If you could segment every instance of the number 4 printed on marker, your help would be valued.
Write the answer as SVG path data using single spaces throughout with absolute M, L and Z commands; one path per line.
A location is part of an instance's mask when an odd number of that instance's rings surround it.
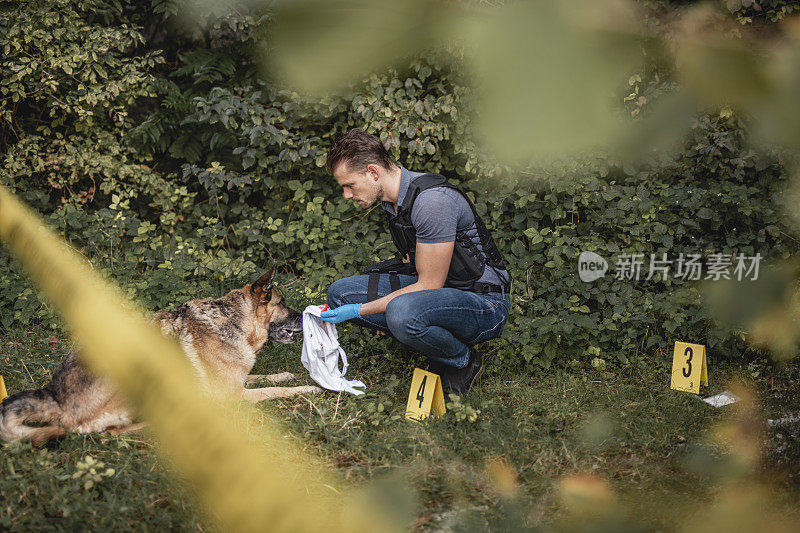
M 428 375 L 424 375 L 419 388 L 417 394 L 416 398 L 419 402 L 418 408 L 422 409 L 424 400 L 425 400 L 424 396 L 425 386 L 427 379 Z

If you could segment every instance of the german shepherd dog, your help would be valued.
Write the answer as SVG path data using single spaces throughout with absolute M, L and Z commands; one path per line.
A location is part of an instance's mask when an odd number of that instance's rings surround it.
M 159 312 L 153 317 L 160 325 L 162 333 L 176 336 L 206 391 L 218 387 L 251 402 L 322 391 L 316 386 L 274 387 L 247 389 L 245 385 L 263 381 L 277 383 L 294 379 L 294 375 L 288 372 L 266 376 L 248 375 L 256 360 L 256 354 L 269 339 L 279 343 L 291 343 L 295 334 L 302 331 L 301 315 L 288 307 L 272 283 L 275 271 L 275 266 L 255 282 L 233 291 L 218 299 L 194 299 L 172 310 Z M 7 397 L 0 405 L 0 441 L 30 440 L 36 446 L 71 431 L 82 433 L 108 431 L 114 435 L 139 429 L 145 424 L 135 424 L 133 413 L 112 384 L 89 373 L 78 359 L 77 353 L 73 350 L 60 362 L 50 382 L 40 389 L 23 391 Z M 34 422 L 38 427 L 25 424 Z

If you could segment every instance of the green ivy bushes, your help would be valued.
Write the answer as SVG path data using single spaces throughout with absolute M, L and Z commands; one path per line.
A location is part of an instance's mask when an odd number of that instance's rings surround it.
M 777 158 L 756 154 L 744 147 L 740 129 L 730 118 L 706 117 L 696 123 L 692 137 L 677 158 L 634 167 L 612 164 L 607 160 L 582 163 L 553 177 L 548 188 L 533 194 L 509 190 L 502 224 L 515 230 L 502 232 L 515 280 L 514 314 L 510 319 L 512 335 L 506 337 L 500 353 L 513 353 L 546 367 L 565 354 L 625 362 L 657 349 L 667 354 L 675 340 L 688 339 L 708 345 L 716 356 L 737 356 L 745 351 L 738 336 L 714 323 L 703 311 L 698 282 L 674 278 L 679 255 L 700 254 L 707 266 L 710 254 L 724 254 L 784 258 L 796 252 L 796 241 L 786 235 L 778 205 L 784 180 Z M 584 250 L 593 251 L 609 261 L 609 271 L 599 280 L 585 284 L 577 276 L 578 255 Z M 615 279 L 615 262 L 623 254 L 643 254 L 644 262 L 639 279 Z M 665 280 L 659 273 L 647 281 L 651 253 L 673 261 Z M 728 273 L 735 278 L 733 265 Z
M 259 78 L 251 54 L 270 27 L 269 13 L 241 12 L 190 29 L 165 30 L 173 20 L 174 3 L 160 1 L 123 7 L 111 1 L 37 0 L 3 8 L 12 15 L 0 42 L 2 58 L 2 179 L 131 296 L 153 310 L 198 296 L 217 294 L 250 280 L 275 261 L 305 288 L 293 296 L 317 301 L 334 279 L 359 272 L 362 265 L 394 253 L 378 208 L 365 213 L 343 199 L 335 182 L 324 170 L 325 153 L 334 135 L 356 125 L 380 135 L 400 163 L 413 170 L 443 172 L 469 192 L 505 254 L 514 279 L 513 310 L 505 335 L 489 348 L 497 357 L 546 368 L 556 361 L 599 359 L 624 362 L 668 347 L 676 339 L 705 342 L 715 354 L 740 354 L 737 337 L 703 314 L 697 286 L 677 279 L 614 280 L 614 259 L 621 254 L 743 253 L 771 258 L 787 256 L 797 250 L 777 211 L 785 176 L 776 154 L 756 152 L 747 145 L 742 124 L 728 112 L 698 118 L 680 151 L 632 168 L 599 155 L 560 166 L 518 168 L 486 160 L 469 135 L 471 93 L 455 58 L 444 53 L 413 59 L 406 67 L 372 74 L 347 93 L 312 101 Z M 57 324 L 8 252 L 0 251 L 0 320 L 5 327 L 17 324 Z M 577 256 L 591 249 L 611 262 L 607 276 L 589 284 L 578 279 Z M 632 77 L 639 92 L 650 95 L 665 90 L 658 76 L 642 73 Z M 647 105 L 629 99 L 639 115 Z

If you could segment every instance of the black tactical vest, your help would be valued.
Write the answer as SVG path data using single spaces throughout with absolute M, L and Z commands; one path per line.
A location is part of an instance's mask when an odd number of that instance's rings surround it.
M 457 231 L 452 259 L 444 286 L 483 293 L 494 292 L 509 292 L 510 283 L 501 286 L 477 282 L 482 276 L 487 265 L 498 270 L 506 270 L 504 261 L 490 233 L 469 198 L 457 187 L 447 181 L 445 177 L 439 174 L 426 174 L 417 177 L 411 182 L 403 203 L 395 216 L 385 212 L 391 235 L 401 257 L 408 255 L 412 267 L 415 263 L 416 231 L 411 222 L 411 214 L 415 201 L 422 191 L 436 187 L 446 187 L 458 191 L 467 201 L 472 212 L 483 254 L 465 231 Z

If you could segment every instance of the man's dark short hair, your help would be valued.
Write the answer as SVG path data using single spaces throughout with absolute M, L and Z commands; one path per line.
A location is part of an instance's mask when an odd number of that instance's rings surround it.
M 395 164 L 386 148 L 378 137 L 370 134 L 359 128 L 353 128 L 337 138 L 329 150 L 326 159 L 326 168 L 331 173 L 343 161 L 349 169 L 361 169 L 370 164 L 378 164 L 389 171 Z

